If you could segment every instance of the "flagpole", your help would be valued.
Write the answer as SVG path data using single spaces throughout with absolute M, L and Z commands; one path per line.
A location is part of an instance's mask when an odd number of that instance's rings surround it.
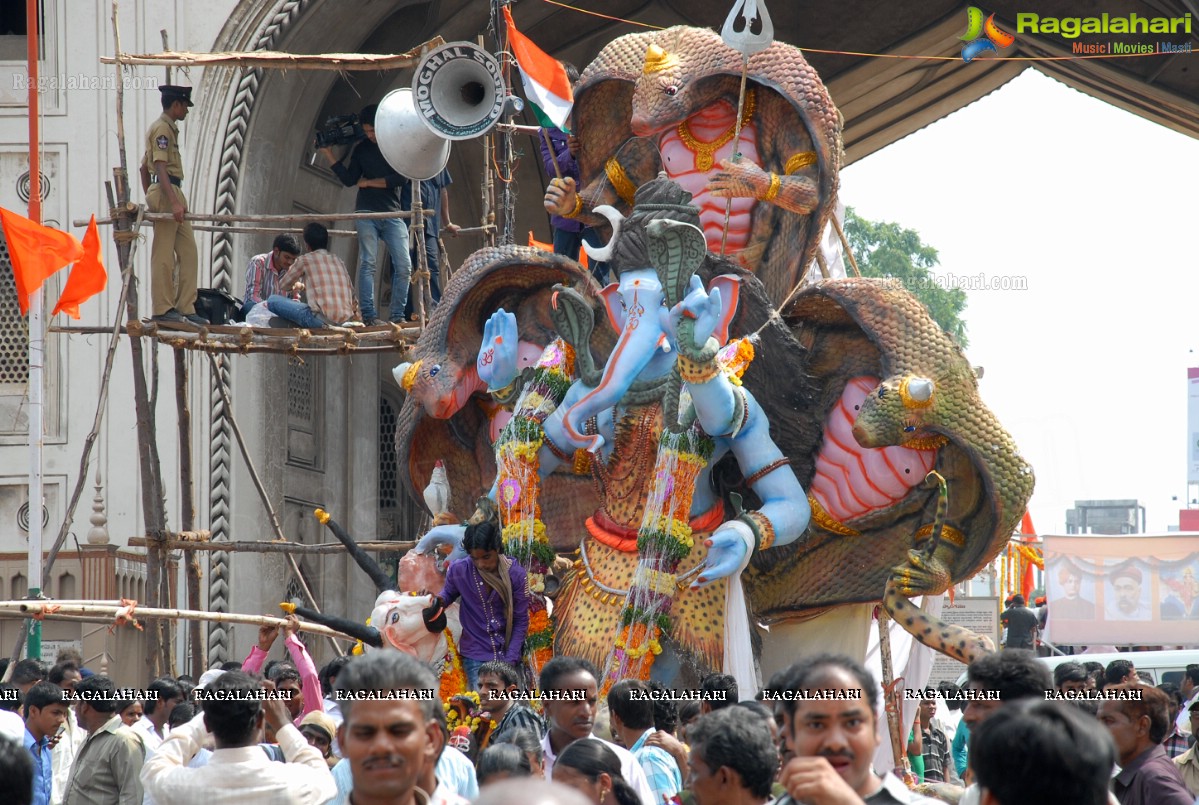
M 42 526 L 43 492 L 42 474 L 44 331 L 42 323 L 43 292 L 41 286 L 30 295 L 28 319 L 29 355 L 29 435 L 30 465 L 28 507 L 28 598 L 40 598 L 42 582 Z M 30 199 L 28 207 L 29 219 L 40 225 L 42 221 L 40 158 L 39 81 L 39 48 L 40 22 L 38 12 L 38 0 L 26 0 L 27 36 Z M 28 633 L 27 657 L 41 659 L 41 623 L 33 619 Z

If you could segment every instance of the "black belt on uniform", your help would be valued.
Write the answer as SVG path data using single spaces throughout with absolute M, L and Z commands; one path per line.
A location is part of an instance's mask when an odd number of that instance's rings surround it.
M 181 187 L 182 181 L 181 179 L 176 177 L 169 176 L 170 183 L 178 187 Z M 151 175 L 151 184 L 155 184 L 159 183 L 159 178 L 155 175 Z

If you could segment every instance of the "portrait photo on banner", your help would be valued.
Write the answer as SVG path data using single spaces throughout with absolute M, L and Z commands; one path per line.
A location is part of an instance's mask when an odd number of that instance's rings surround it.
M 1199 557 L 1191 556 L 1182 562 L 1165 564 L 1160 569 L 1159 604 L 1160 617 L 1164 620 L 1179 620 L 1190 619 L 1199 620 Z

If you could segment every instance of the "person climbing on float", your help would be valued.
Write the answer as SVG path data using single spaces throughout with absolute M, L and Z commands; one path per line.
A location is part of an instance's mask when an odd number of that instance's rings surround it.
M 503 554 L 501 531 L 493 522 L 485 521 L 465 527 L 461 546 L 468 556 L 455 560 L 447 570 L 444 588 L 436 597 L 436 603 L 443 608 L 460 601 L 459 617 L 462 627 L 460 651 L 469 690 L 478 690 L 479 668 L 486 662 L 501 661 L 520 666 L 523 645 L 529 622 L 529 597 L 527 573 L 521 565 Z

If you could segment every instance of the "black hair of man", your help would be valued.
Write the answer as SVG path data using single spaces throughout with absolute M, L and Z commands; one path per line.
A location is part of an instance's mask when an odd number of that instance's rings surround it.
M 559 680 L 566 676 L 572 675 L 580 672 L 586 672 L 598 681 L 598 673 L 594 665 L 585 659 L 566 656 L 559 656 L 552 659 L 544 665 L 539 675 L 538 688 L 543 691 L 556 690 Z
M 737 702 L 734 706 L 748 711 L 754 715 L 769 721 L 773 722 L 774 718 L 773 712 L 770 707 L 760 701 L 753 700 L 749 701 L 743 701 Z
M 65 702 L 63 689 L 53 683 L 42 681 L 32 686 L 25 696 L 24 704 L 26 714 L 35 709 L 42 709 L 53 704 Z
M 632 679 L 623 679 L 612 686 L 607 695 L 607 702 L 610 712 L 617 715 L 626 728 L 644 731 L 654 726 L 653 704 L 648 695 L 649 688 L 643 681 Z
M 10 662 L 10 658 L 0 658 L 0 678 L 3 678 L 4 675 Z
M 1086 682 L 1088 678 L 1088 674 L 1081 664 L 1074 662 L 1064 662 L 1054 668 L 1053 675 L 1054 687 L 1059 690 L 1062 685 L 1068 682 Z
M 87 703 L 98 712 L 113 714 L 117 711 L 118 701 L 113 698 L 116 690 L 116 686 L 112 679 L 106 676 L 97 674 L 90 677 L 82 679 L 75 685 L 75 694 L 80 697 L 89 696 Z
M 50 670 L 47 676 L 47 681 L 62 687 L 67 673 L 73 671 L 78 674 L 80 669 L 73 661 L 64 661 L 53 666 Z
M 688 724 L 700 715 L 700 701 L 690 699 L 683 702 L 678 708 L 679 724 Z
M 653 703 L 655 729 L 673 734 L 677 728 L 679 723 L 678 708 L 676 702 L 664 696 L 668 690 L 665 685 L 655 680 L 646 682 L 650 690 L 661 695 L 661 698 L 656 698 Z
M 1105 680 L 1108 685 L 1114 685 L 1123 682 L 1130 673 L 1134 671 L 1134 665 L 1131 661 L 1123 659 L 1117 659 L 1110 662 L 1104 670 Z
M 299 673 L 295 666 L 289 663 L 281 662 L 275 665 L 268 674 L 267 678 L 276 683 L 277 687 L 286 682 L 293 681 L 300 682 L 301 678 Z
M 1170 682 L 1166 682 L 1157 686 L 1157 689 L 1166 694 L 1171 703 L 1171 708 L 1180 708 L 1183 702 L 1183 699 L 1180 688 L 1177 684 Z
M 478 676 L 491 675 L 497 677 L 503 684 L 505 688 L 512 686 L 522 687 L 519 671 L 512 665 L 503 661 L 494 660 L 483 663 L 478 670 Z
M 968 680 L 982 690 L 996 692 L 1002 702 L 1008 702 L 1023 698 L 1033 697 L 1044 700 L 1044 693 L 1052 689 L 1052 677 L 1045 665 L 1039 662 L 1030 651 L 1016 649 L 1004 649 L 983 657 L 970 664 L 967 670 Z
M 374 651 L 354 659 L 341 671 L 336 680 L 336 690 L 356 693 L 407 690 L 420 692 L 415 700 L 420 706 L 423 716 L 427 720 L 435 719 L 438 711 L 442 709 L 438 694 L 439 686 L 436 679 L 428 668 L 410 655 L 397 651 Z M 350 724 L 355 703 L 348 697 L 339 702 L 344 724 Z
M 264 665 L 259 675 L 263 679 L 270 679 L 275 668 L 283 662 L 282 660 L 269 660 Z
M 1012 596 L 1011 605 L 1013 607 L 1022 607 L 1026 606 L 1026 602 L 1024 596 L 1021 594 L 1016 594 Z
M 340 672 L 350 661 L 352 657 L 348 655 L 343 655 L 335 658 L 321 668 L 318 675 L 323 695 L 327 697 L 332 696 L 333 690 L 333 680 L 338 676 Z
M 701 681 L 701 689 L 706 695 L 702 701 L 709 705 L 709 710 L 713 711 L 732 706 L 739 700 L 739 690 L 736 680 L 733 676 L 725 674 L 710 674 Z
M 0 684 L 0 710 L 20 713 L 24 699 L 24 694 L 16 686 L 9 683 Z
M 1160 744 L 1169 732 L 1169 697 L 1157 688 L 1138 682 L 1128 682 L 1109 687 L 1105 690 L 1140 692 L 1139 699 L 1119 700 L 1104 703 L 1105 705 L 1114 703 L 1134 724 L 1142 717 L 1148 717 L 1150 721 L 1148 735 L 1152 744 Z
M 569 83 L 572 87 L 578 82 L 580 75 L 577 66 L 572 63 L 564 61 L 560 61 L 560 62 L 568 78 Z
M 588 738 L 575 741 L 565 748 L 555 759 L 554 767 L 566 767 L 578 772 L 591 782 L 595 783 L 600 774 L 608 774 L 612 783 L 612 791 L 617 805 L 641 805 L 640 797 L 623 776 L 621 758 L 605 743 L 597 739 Z
M 485 785 L 491 777 L 500 774 L 506 774 L 510 777 L 530 777 L 532 773 L 530 761 L 527 754 L 515 745 L 501 742 L 487 747 L 479 756 L 477 763 L 477 778 L 479 785 Z
M 757 798 L 769 797 L 779 762 L 779 755 L 767 723 L 761 718 L 746 718 L 744 714 L 733 709 L 728 708 L 703 715 L 688 729 L 688 739 L 691 749 L 713 773 L 721 767 L 728 767 L 740 776 L 742 786 Z M 771 717 L 768 711 L 765 718 Z
M 772 689 L 782 692 L 797 691 L 827 687 L 826 681 L 829 677 L 829 671 L 841 670 L 852 676 L 862 691 L 862 696 L 872 714 L 878 714 L 879 690 L 872 676 L 860 663 L 845 655 L 819 654 L 801 660 L 776 676 L 777 681 L 772 683 Z M 795 698 L 784 700 L 781 704 L 788 716 L 794 716 L 798 703 Z
M 220 666 L 220 670 L 229 671 L 240 671 L 242 668 L 242 663 L 238 661 L 226 661 Z
M 527 755 L 531 754 L 543 757 L 543 749 L 540 736 L 530 729 L 514 729 L 506 735 L 500 743 L 505 743 L 514 745 Z
M 172 677 L 161 677 L 151 682 L 146 691 L 156 693 L 158 698 L 150 697 L 143 703 L 144 713 L 148 716 L 154 713 L 160 703 L 183 696 L 182 690 L 179 685 Z
M 282 253 L 286 253 L 297 256 L 301 254 L 301 247 L 298 239 L 293 233 L 284 233 L 277 236 L 273 241 L 272 248 L 277 249 Z
M 19 661 L 15 664 L 10 680 L 13 685 L 24 685 L 47 680 L 48 672 L 47 666 L 39 660 L 27 658 Z
M 32 805 L 33 791 L 34 768 L 31 754 L 19 743 L 4 736 L 0 736 L 0 801 L 10 805 Z
M 1002 805 L 1056 805 L 1068 802 L 1074 805 L 1106 805 L 1111 771 L 1116 761 L 1115 746 L 1107 730 L 1097 729 L 1095 720 L 1059 703 L 1028 699 L 1001 707 L 972 732 L 969 745 L 970 763 L 980 787 L 990 791 Z
M 468 552 L 473 550 L 496 551 L 502 553 L 502 533 L 498 525 L 488 520 L 476 524 L 468 525 L 465 530 L 462 543 L 462 548 Z
M 359 123 L 362 125 L 367 125 L 374 126 L 378 107 L 378 104 L 372 104 L 363 108 L 359 114 Z
M 185 701 L 176 705 L 168 718 L 168 725 L 172 730 L 184 725 L 193 719 L 198 712 L 197 703 L 190 701 Z
M 327 228 L 318 222 L 310 222 L 303 228 L 303 238 L 310 251 L 316 251 L 328 248 L 329 241 L 329 237 Z
M 1097 671 L 1102 673 L 1104 670 L 1103 664 L 1095 661 L 1087 661 L 1082 663 L 1085 670 L 1090 674 L 1092 674 Z
M 249 746 L 255 742 L 259 716 L 262 711 L 262 704 L 252 695 L 263 687 L 260 682 L 243 671 L 225 673 L 207 685 L 206 692 L 214 695 L 200 703 L 208 729 L 223 748 L 231 748 Z M 148 708 L 150 701 L 143 705 Z
M 1199 664 L 1188 664 L 1184 672 L 1184 678 L 1189 679 L 1192 684 L 1199 687 Z

